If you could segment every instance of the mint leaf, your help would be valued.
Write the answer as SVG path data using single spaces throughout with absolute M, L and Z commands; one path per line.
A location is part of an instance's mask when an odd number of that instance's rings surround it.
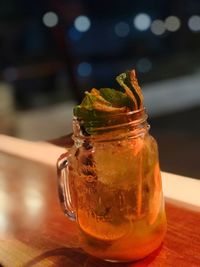
M 143 105 L 143 97 L 142 92 L 137 80 L 135 70 L 130 70 L 132 71 L 126 71 L 126 72 L 119 75 L 116 79 L 117 81 L 125 91 L 126 93 L 133 102 L 135 105 L 135 109 L 138 109 L 142 107 Z
M 143 107 L 143 97 L 141 89 L 137 81 L 136 75 L 134 70 L 133 70 L 122 73 L 115 78 L 125 92 L 120 91 L 110 88 L 102 88 L 98 90 L 94 88 L 89 92 L 85 92 L 85 96 L 81 104 L 74 107 L 73 113 L 81 123 L 87 133 L 91 134 L 95 134 L 95 127 L 101 127 L 106 125 L 106 119 L 108 115 L 125 113 L 131 110 L 136 110 Z
M 132 106 L 132 105 L 131 101 L 127 95 L 121 92 L 114 89 L 108 88 L 102 88 L 99 90 L 102 97 L 112 104 L 112 106 L 117 107 L 127 107 L 131 108 Z

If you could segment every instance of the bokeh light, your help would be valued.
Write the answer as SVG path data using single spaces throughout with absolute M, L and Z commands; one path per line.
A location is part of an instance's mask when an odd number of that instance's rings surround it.
M 50 27 L 55 27 L 58 23 L 58 16 L 55 12 L 49 11 L 51 12 L 48 12 L 44 14 L 42 19 L 45 26 L 49 27 L 52 28 Z
M 77 30 L 81 32 L 85 32 L 89 30 L 91 26 L 91 22 L 89 18 L 90 17 L 88 17 L 84 15 L 81 15 L 77 17 L 74 22 L 74 26 L 76 29 Z
M 120 37 L 124 37 L 128 36 L 128 35 L 130 32 L 130 28 L 128 24 L 129 23 L 124 22 L 120 22 L 116 24 L 115 27 L 115 31 L 116 35 Z
M 73 27 L 71 27 L 68 32 L 69 38 L 73 41 L 77 41 L 81 39 L 82 35 L 83 34 L 79 31 L 78 31 Z
M 78 75 L 82 77 L 86 77 L 90 76 L 90 75 L 92 72 L 92 67 L 90 63 L 86 62 L 83 62 L 79 64 L 77 68 Z
M 166 18 L 165 23 L 165 28 L 169 31 L 174 32 L 178 30 L 179 30 L 180 26 L 181 26 L 181 22 L 179 18 L 176 16 L 170 16 Z
M 151 29 L 152 33 L 156 35 L 160 35 L 164 34 L 165 30 L 165 25 L 163 21 L 161 20 L 154 20 L 151 25 Z
M 150 27 L 151 23 L 151 19 L 149 15 L 145 13 L 141 13 L 137 15 L 136 16 L 133 21 L 133 23 L 136 29 L 140 31 L 144 31 L 146 30 Z
M 152 61 L 151 63 L 150 59 L 146 58 L 143 58 L 139 59 L 136 65 L 137 70 L 141 73 L 145 73 L 149 72 L 152 68 Z
M 190 17 L 188 21 L 188 26 L 191 31 L 196 32 L 200 31 L 200 16 L 198 15 L 194 15 Z

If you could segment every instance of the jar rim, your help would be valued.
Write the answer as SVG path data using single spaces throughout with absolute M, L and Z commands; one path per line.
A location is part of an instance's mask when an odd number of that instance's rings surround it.
M 124 131 L 130 131 L 130 129 L 133 129 L 142 128 L 142 125 L 146 123 L 148 116 L 145 108 L 142 108 L 142 109 L 121 113 L 116 114 L 112 114 L 106 117 L 105 116 L 99 117 L 98 116 L 96 120 L 85 121 L 74 117 L 73 122 L 74 136 L 86 136 L 97 135 L 105 133 L 111 131 L 115 131 L 121 129 L 127 129 Z
M 105 113 L 102 115 L 98 115 L 95 120 L 87 120 L 79 119 L 78 117 L 74 116 L 73 115 L 73 120 L 78 121 L 82 121 L 89 122 L 89 121 L 93 122 L 103 119 L 105 119 L 106 122 L 108 119 L 125 117 L 125 116 L 127 117 L 132 116 L 136 115 L 135 116 L 140 114 L 141 115 L 146 114 L 146 108 L 144 107 L 136 110 L 132 110 L 127 112 L 113 113 L 108 113 L 110 112 Z

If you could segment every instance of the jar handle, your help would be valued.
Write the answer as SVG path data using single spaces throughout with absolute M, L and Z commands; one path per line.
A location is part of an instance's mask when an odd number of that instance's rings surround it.
M 76 220 L 76 216 L 74 210 L 73 212 L 72 203 L 72 199 L 70 194 L 69 179 L 69 175 L 68 158 L 67 153 L 63 153 L 59 158 L 57 162 L 57 167 L 58 187 L 58 193 L 61 206 L 62 209 L 64 213 L 69 219 L 73 221 Z

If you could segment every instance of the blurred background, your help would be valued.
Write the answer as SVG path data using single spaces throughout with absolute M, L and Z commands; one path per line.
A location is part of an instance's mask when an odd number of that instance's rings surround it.
M 159 143 L 161 167 L 163 170 L 193 177 L 200 178 L 200 164 L 199 160 L 200 136 L 200 0 L 143 0 L 139 1 L 133 0 L 114 1 L 70 0 L 0 0 L 0 133 L 30 140 L 47 140 L 57 138 L 71 132 L 72 107 L 81 100 L 84 91 L 89 90 L 93 87 L 117 87 L 114 77 L 126 69 L 136 68 L 140 84 L 142 85 L 151 126 L 151 132 Z

